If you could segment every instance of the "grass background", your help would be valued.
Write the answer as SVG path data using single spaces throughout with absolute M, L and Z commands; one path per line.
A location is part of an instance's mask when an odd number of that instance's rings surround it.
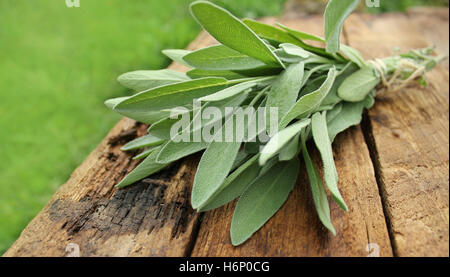
M 140 69 L 157 69 L 166 67 L 170 61 L 159 53 L 163 48 L 184 48 L 199 32 L 200 28 L 190 16 L 187 8 L 190 0 L 123 0 L 81 0 L 81 8 L 67 8 L 64 0 L 0 0 L 0 205 L 0 255 L 9 247 L 29 221 L 36 215 L 57 188 L 66 181 L 70 174 L 96 146 L 120 117 L 109 111 L 103 105 L 103 101 L 108 98 L 126 95 L 127 91 L 117 84 L 116 77 L 125 72 Z M 254 17 L 280 14 L 285 0 L 215 0 L 220 4 L 240 17 Z M 402 10 L 411 5 L 430 1 L 412 0 L 382 1 L 382 7 L 374 12 Z M 437 5 L 448 1 L 436 0 Z

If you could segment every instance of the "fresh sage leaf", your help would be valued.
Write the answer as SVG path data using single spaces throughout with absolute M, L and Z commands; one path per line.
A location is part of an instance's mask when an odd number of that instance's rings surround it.
M 192 52 L 192 51 L 181 49 L 167 49 L 162 51 L 163 54 L 168 57 L 172 60 L 180 64 L 190 67 L 190 65 L 183 60 L 183 57 L 188 54 Z
M 252 69 L 265 66 L 265 63 L 249 56 L 241 53 L 223 45 L 215 45 L 213 46 L 207 47 L 193 52 L 183 57 L 184 60 L 189 64 L 198 69 L 205 70 L 245 70 Z
M 336 77 L 336 70 L 333 66 L 329 71 L 326 79 L 320 88 L 315 91 L 301 97 L 282 119 L 280 123 L 281 128 L 287 126 L 293 119 L 307 115 L 313 111 L 319 106 L 330 90 L 333 84 Z
M 351 75 L 358 70 L 358 67 L 353 63 L 348 63 L 338 74 L 332 87 L 330 91 L 323 101 L 321 105 L 334 105 L 342 101 L 343 99 L 338 96 L 338 90 L 342 83 Z
M 343 44 L 342 43 L 340 51 L 351 61 L 356 64 L 361 68 L 365 66 L 366 64 L 365 60 L 364 59 L 359 51 L 353 48 Z
M 343 104 L 341 103 L 339 103 L 335 105 L 334 106 L 331 110 L 327 112 L 326 116 L 327 120 L 327 124 L 328 123 L 334 120 L 339 114 L 342 110 Z
M 130 72 L 123 74 L 118 77 L 118 81 L 124 86 L 128 88 L 132 89 L 136 91 L 142 91 L 147 90 L 152 88 L 183 81 L 189 80 L 186 74 L 175 71 L 168 69 L 161 70 L 142 70 Z
M 215 93 L 199 98 L 199 101 L 206 102 L 210 102 L 221 101 L 231 97 L 235 96 L 248 90 L 249 89 L 262 84 L 267 81 L 271 80 L 275 77 L 262 77 L 245 82 L 241 83 L 235 85 L 219 91 Z
M 259 164 L 262 166 L 271 158 L 277 154 L 280 149 L 285 145 L 294 137 L 304 128 L 308 126 L 312 121 L 309 119 L 304 119 L 289 126 L 283 129 L 273 136 L 261 152 L 259 159 Z
M 288 161 L 292 159 L 297 156 L 299 147 L 299 139 L 300 133 L 298 133 L 291 141 L 287 143 L 287 145 L 280 150 L 279 156 L 279 160 L 282 161 Z
M 347 77 L 339 87 L 337 92 L 339 97 L 346 101 L 351 102 L 358 102 L 364 100 L 366 97 L 381 81 L 374 68 L 370 65 L 364 67 Z
M 313 198 L 317 213 L 323 225 L 331 231 L 335 236 L 336 232 L 335 229 L 331 221 L 330 210 L 326 192 L 319 173 L 311 159 L 306 146 L 306 133 L 302 132 L 302 136 L 301 142 L 302 148 L 302 152 L 305 163 Z
M 203 150 L 210 144 L 206 142 L 175 142 L 171 140 L 164 144 L 156 159 L 157 162 L 163 164 L 172 162 L 180 159 Z
M 154 151 L 156 150 L 157 146 L 152 146 L 154 147 L 151 147 L 147 149 L 141 153 L 137 155 L 132 158 L 134 160 L 136 160 L 144 158 L 148 156 Z
M 230 80 L 246 78 L 247 76 L 244 75 L 233 71 L 221 70 L 208 70 L 192 69 L 186 73 L 190 78 L 195 79 L 203 78 L 208 77 L 221 77 Z
M 311 53 L 307 51 L 300 47 L 293 44 L 287 43 L 282 43 L 284 44 L 280 44 L 281 49 L 283 49 L 287 54 L 300 57 L 305 59 L 311 56 Z
M 207 204 L 199 208 L 199 211 L 206 211 L 214 209 L 224 205 L 230 202 L 240 196 L 243 192 L 258 176 L 261 169 L 257 163 L 258 155 L 255 155 L 250 159 L 229 175 L 217 190 L 207 203 Z
M 161 146 L 156 149 L 146 158 L 131 172 L 116 186 L 121 188 L 129 185 L 159 171 L 169 165 L 156 162 L 156 158 Z
M 260 37 L 267 40 L 272 42 L 276 42 L 278 44 L 284 43 L 288 43 L 297 44 L 298 42 L 297 40 L 288 34 L 288 33 L 273 26 L 268 25 L 260 22 L 249 19 L 244 19 L 243 22 L 249 27 Z
M 340 36 L 345 19 L 355 10 L 358 5 L 360 1 L 358 0 L 329 0 L 328 4 L 325 11 L 325 33 L 326 47 L 326 51 L 330 53 L 335 53 L 339 51 L 340 47 Z
M 126 151 L 142 148 L 147 147 L 163 144 L 165 140 L 155 136 L 149 134 L 144 136 L 143 136 L 136 139 L 130 142 L 129 142 L 122 147 L 121 150 Z
M 206 78 L 187 81 L 158 87 L 145 91 L 139 93 L 121 102 L 114 106 L 114 110 L 123 115 L 142 122 L 150 124 L 169 116 L 171 108 L 182 106 L 187 104 L 191 104 L 194 99 L 213 93 L 222 89 L 226 86 L 227 80 L 223 78 Z
M 109 99 L 104 102 L 105 106 L 106 106 L 110 109 L 112 109 L 119 103 L 124 101 L 130 97 L 117 97 L 119 98 L 115 98 Z
M 352 126 L 358 125 L 362 119 L 362 115 L 365 105 L 365 101 L 360 101 L 362 102 L 354 103 L 344 102 L 338 116 L 332 120 L 328 124 L 328 130 L 330 141 L 333 142 L 335 138 L 338 134 Z
M 200 161 L 198 167 L 194 180 L 191 198 L 191 204 L 194 209 L 197 209 L 205 205 L 218 190 L 230 171 L 232 167 L 242 143 L 241 141 L 237 140 L 230 142 L 225 142 L 221 140 L 217 141 L 214 141 L 209 144 Z M 223 136 L 222 132 L 218 132 L 217 136 Z M 234 120 L 232 117 L 227 120 Z
M 278 116 L 280 119 L 291 109 L 298 97 L 303 78 L 304 72 L 304 63 L 296 63 L 298 64 L 293 64 L 287 67 L 285 71 L 279 75 L 272 85 L 272 86 L 267 98 L 266 107 L 274 107 L 278 108 Z
M 326 116 L 326 112 L 321 113 L 315 113 L 312 117 L 311 124 L 312 128 L 312 133 L 314 141 L 321 155 L 323 163 L 324 169 L 324 176 L 325 182 L 327 186 L 332 194 L 333 198 L 337 203 L 344 211 L 348 211 L 347 206 L 340 193 L 338 187 L 338 176 L 334 161 L 332 149 L 327 127 Z
M 198 1 L 191 4 L 190 8 L 193 15 L 204 29 L 210 33 L 216 40 L 232 49 L 261 61 L 268 65 L 272 65 L 284 67 L 282 63 L 264 42 L 248 27 L 243 22 L 227 11 L 209 2 L 203 1 Z
M 241 244 L 251 237 L 253 233 L 262 227 L 281 207 L 294 187 L 299 170 L 299 159 L 294 159 L 288 162 L 281 162 L 276 164 L 265 174 L 257 178 L 244 192 L 239 199 L 234 212 L 232 220 L 230 233 L 232 242 L 235 246 Z

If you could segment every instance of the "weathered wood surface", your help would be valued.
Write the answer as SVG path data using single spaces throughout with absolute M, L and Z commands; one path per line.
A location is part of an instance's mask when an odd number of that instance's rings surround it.
M 337 236 L 333 237 L 321 225 L 315 213 L 304 168 L 302 168 L 296 188 L 280 211 L 244 245 L 235 248 L 230 245 L 229 228 L 234 203 L 204 214 L 202 219 L 189 206 L 190 190 L 199 155 L 187 158 L 161 173 L 126 189 L 118 191 L 112 186 L 136 165 L 129 154 L 120 152 L 120 146 L 132 138 L 143 133 L 146 127 L 127 119 L 121 120 L 87 159 L 72 175 L 68 182 L 61 187 L 42 211 L 27 227 L 4 256 L 67 256 L 66 247 L 69 243 L 79 244 L 81 256 L 352 256 L 368 256 L 366 246 L 370 243 L 378 245 L 372 253 L 379 251 L 380 256 L 448 256 L 448 159 L 449 155 L 448 136 L 448 62 L 428 74 L 430 86 L 425 89 L 414 86 L 396 94 L 383 96 L 369 113 L 362 126 L 353 128 L 338 136 L 334 144 L 335 157 L 340 177 L 340 187 L 350 209 L 348 213 L 341 212 L 335 204 L 331 205 L 333 222 L 337 230 Z M 404 50 L 435 43 L 439 51 L 448 51 L 448 9 L 427 9 L 425 19 L 422 12 L 415 10 L 408 15 L 352 16 L 346 24 L 343 41 L 363 51 L 365 58 L 390 56 L 394 47 L 399 45 Z M 322 17 L 314 17 L 280 20 L 288 26 L 321 34 Z M 202 33 L 188 48 L 194 49 L 215 43 L 208 35 Z M 432 28 L 433 34 L 423 35 L 424 29 Z M 173 65 L 176 70 L 184 70 L 183 66 Z
M 439 66 L 428 74 L 429 85 L 426 89 L 416 85 L 396 93 L 381 96 L 369 114 L 368 126 L 369 146 L 376 162 L 376 169 L 391 234 L 394 253 L 399 256 L 449 256 L 449 94 L 448 63 Z M 416 11 L 408 15 L 391 15 L 387 14 L 376 17 L 365 15 L 353 15 L 346 24 L 346 34 L 349 44 L 359 49 L 367 59 L 392 55 L 394 47 L 398 46 L 404 51 L 416 48 L 420 48 L 435 44 L 444 54 L 448 54 L 449 40 L 448 10 L 424 13 L 428 18 L 416 15 L 421 13 Z

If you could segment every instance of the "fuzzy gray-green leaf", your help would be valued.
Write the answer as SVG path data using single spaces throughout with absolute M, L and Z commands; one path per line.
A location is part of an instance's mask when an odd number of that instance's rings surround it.
M 261 152 L 259 159 L 259 163 L 262 167 L 268 160 L 278 153 L 279 150 L 285 145 L 294 137 L 304 128 L 308 126 L 311 122 L 310 119 L 305 119 L 295 123 L 290 126 L 283 129 L 274 135 L 266 145 Z
M 351 102 L 358 102 L 364 100 L 367 95 L 378 85 L 380 81 L 380 77 L 376 73 L 375 69 L 370 65 L 364 67 L 347 77 L 339 87 L 337 92 L 339 97 L 346 101 Z
M 129 185 L 159 171 L 169 164 L 164 164 L 156 162 L 156 158 L 158 153 L 159 153 L 160 147 L 158 147 L 146 158 L 131 172 L 116 186 L 119 187 L 124 187 Z
M 347 206 L 340 193 L 338 187 L 338 176 L 334 161 L 332 149 L 327 128 L 326 116 L 326 112 L 321 113 L 316 113 L 312 116 L 312 120 L 311 122 L 313 138 L 316 145 L 321 155 L 323 163 L 324 169 L 324 178 L 327 186 L 332 194 L 334 199 L 342 209 L 346 211 L 348 210 Z
M 215 45 L 213 46 L 207 47 L 193 52 L 183 57 L 184 60 L 189 64 L 198 69 L 205 70 L 245 70 L 252 69 L 265 66 L 265 63 L 249 56 L 241 53 L 223 45 Z
M 239 150 L 241 142 L 213 142 L 208 146 L 201 159 L 195 176 L 192 190 L 191 201 L 192 207 L 196 209 L 207 203 L 217 190 L 218 190 L 228 174 L 233 165 L 233 163 Z
M 343 131 L 352 126 L 358 125 L 362 119 L 362 115 L 365 105 L 365 100 L 357 103 L 353 103 L 347 102 L 343 103 L 342 108 L 337 117 L 336 117 L 328 123 L 328 131 L 329 137 L 331 142 L 333 142 L 337 134 Z
M 142 70 L 130 72 L 123 74 L 118 77 L 118 81 L 124 86 L 139 92 L 150 89 L 156 87 L 179 82 L 189 80 L 185 73 L 182 73 L 168 69 L 163 69 L 161 70 Z
M 188 54 L 192 52 L 192 51 L 181 49 L 164 49 L 166 50 L 162 50 L 162 53 L 174 61 L 180 64 L 190 67 L 190 65 L 183 60 L 183 57 Z
M 198 209 L 201 211 L 206 211 L 214 209 L 226 204 L 233 200 L 242 194 L 245 189 L 256 179 L 261 169 L 257 163 L 258 155 L 254 155 L 251 159 L 248 160 L 233 172 L 229 175 L 206 204 Z
M 330 0 L 326 8 L 324 18 L 325 16 L 325 32 L 326 48 L 327 52 L 331 53 L 335 53 L 339 51 L 340 47 L 340 36 L 343 25 L 346 18 L 355 10 L 359 3 L 359 0 Z
M 326 97 L 332 86 L 336 77 L 336 70 L 333 66 L 329 71 L 326 79 L 320 88 L 315 91 L 301 97 L 282 119 L 280 124 L 281 128 L 287 126 L 291 121 L 297 117 L 301 117 L 307 115 L 312 112 L 319 107 L 324 98 Z
M 331 219 L 329 205 L 326 193 L 319 173 L 311 159 L 306 146 L 306 133 L 302 132 L 301 144 L 302 146 L 302 152 L 305 163 L 313 197 L 314 202 L 319 218 L 325 227 L 327 227 L 335 236 L 336 232 L 335 229 L 331 222 Z
M 197 20 L 216 40 L 230 48 L 259 60 L 268 65 L 283 66 L 281 62 L 264 42 L 248 27 L 243 22 L 227 11 L 209 2 L 203 1 L 197 1 L 190 5 L 192 13 Z
M 272 86 L 267 98 L 266 107 L 274 107 L 278 108 L 278 117 L 281 119 L 292 107 L 295 103 L 297 99 L 302 82 L 304 73 L 304 63 L 297 63 L 289 66 L 284 72 L 279 75 L 272 85 Z
M 260 228 L 279 210 L 286 200 L 289 194 L 292 190 L 296 182 L 299 169 L 299 159 L 294 159 L 288 162 L 280 162 L 275 165 L 263 175 L 257 178 L 245 191 L 240 198 L 236 206 L 232 220 L 230 233 L 232 242 L 235 246 L 243 243 L 255 233 Z
M 126 151 L 142 148 L 152 146 L 159 145 L 163 143 L 164 139 L 149 134 L 144 136 L 143 136 L 136 139 L 130 142 L 129 142 L 122 147 L 121 150 Z
M 227 80 L 223 78 L 212 78 L 206 78 L 187 81 L 158 87 L 145 91 L 139 93 L 121 102 L 114 106 L 114 110 L 126 116 L 142 122 L 150 124 L 167 117 L 170 115 L 170 108 L 191 104 L 194 99 L 213 93 L 222 89 L 226 86 Z

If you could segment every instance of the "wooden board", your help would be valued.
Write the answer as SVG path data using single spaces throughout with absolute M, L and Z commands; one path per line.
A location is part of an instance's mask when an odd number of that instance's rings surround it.
M 122 144 L 144 133 L 146 127 L 128 119 L 121 120 L 52 198 L 36 218 L 31 221 L 22 234 L 4 256 L 65 256 L 73 254 L 70 243 L 76 243 L 82 256 L 365 256 L 371 254 L 385 256 L 448 256 L 448 63 L 429 73 L 430 88 L 424 89 L 414 87 L 380 98 L 361 126 L 352 128 L 338 136 L 333 146 L 340 180 L 339 186 L 350 209 L 348 213 L 341 211 L 335 204 L 331 204 L 331 214 L 338 234 L 334 237 L 322 227 L 315 213 L 305 171 L 303 166 L 295 189 L 282 209 L 246 243 L 239 247 L 231 247 L 229 229 L 234 203 L 199 216 L 189 206 L 190 190 L 199 155 L 189 157 L 160 173 L 123 190 L 116 190 L 113 185 L 136 166 L 130 155 L 119 151 Z M 352 16 L 346 24 L 343 41 L 361 50 L 366 58 L 390 55 L 394 46 L 409 47 L 423 47 L 428 42 L 437 44 L 438 48 L 448 52 L 448 9 L 431 9 L 425 19 L 417 9 L 408 15 Z M 287 26 L 318 34 L 322 33 L 323 17 L 312 17 L 280 20 Z M 210 36 L 203 32 L 188 48 L 195 49 L 216 43 Z M 424 27 L 423 21 L 435 28 L 434 35 L 421 35 Z M 173 69 L 182 71 L 187 69 L 179 65 L 171 65 Z M 369 242 L 373 250 L 367 251 Z M 312 155 L 318 161 L 317 152 Z
M 449 91 L 448 69 L 444 63 L 428 74 L 429 86 L 425 88 L 414 85 L 397 93 L 384 95 L 378 98 L 376 104 L 369 112 L 369 146 L 376 161 L 376 169 L 393 244 L 394 254 L 400 256 L 449 256 Z M 427 21 L 428 28 L 423 28 L 421 16 L 418 22 L 414 14 L 421 13 L 416 10 L 412 15 L 395 15 L 385 14 L 380 16 L 356 15 L 351 16 L 345 26 L 346 33 L 349 44 L 360 50 L 366 58 L 382 57 L 393 55 L 394 47 L 399 47 L 404 51 L 416 48 L 420 48 L 435 44 L 444 54 L 448 53 L 448 9 L 444 14 L 441 9 L 434 12 L 426 9 L 423 14 L 428 14 Z M 433 35 L 422 35 L 426 32 L 433 33 Z

